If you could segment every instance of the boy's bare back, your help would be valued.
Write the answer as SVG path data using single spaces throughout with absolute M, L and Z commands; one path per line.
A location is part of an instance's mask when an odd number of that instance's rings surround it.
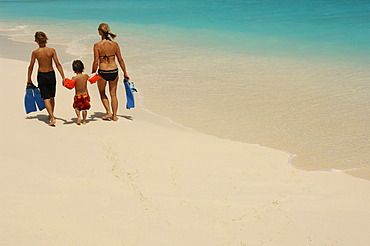
M 87 74 L 78 74 L 71 79 L 76 81 L 75 86 L 75 94 L 77 95 L 81 94 L 88 93 L 87 86 L 87 81 L 89 77 Z
M 32 55 L 37 59 L 39 66 L 38 71 L 41 72 L 48 72 L 53 70 L 52 62 L 55 57 L 56 51 L 55 53 L 55 49 L 47 47 L 40 47 L 32 52 Z

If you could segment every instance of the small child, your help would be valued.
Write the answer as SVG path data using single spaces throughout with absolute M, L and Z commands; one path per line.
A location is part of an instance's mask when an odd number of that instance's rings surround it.
M 73 71 L 77 74 L 71 79 L 76 81 L 75 86 L 75 93 L 73 107 L 75 110 L 76 114 L 78 118 L 76 123 L 79 125 L 81 124 L 81 116 L 80 114 L 82 110 L 82 113 L 83 118 L 82 120 L 82 124 L 86 125 L 87 110 L 89 110 L 91 106 L 90 105 L 90 97 L 88 93 L 87 86 L 87 80 L 89 79 L 89 75 L 83 73 L 84 68 L 84 64 L 79 60 L 74 60 L 72 64 Z

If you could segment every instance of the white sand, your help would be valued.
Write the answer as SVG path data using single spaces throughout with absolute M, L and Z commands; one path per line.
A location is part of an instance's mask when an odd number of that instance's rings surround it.
M 1 106 L 0 235 L 0 245 L 9 246 L 28 245 L 43 246 L 88 245 L 131 246 L 228 245 L 243 246 L 266 245 L 277 246 L 325 245 L 362 246 L 369 245 L 368 239 L 370 224 L 370 182 L 340 173 L 298 171 L 288 165 L 289 154 L 255 145 L 244 144 L 221 139 L 184 129 L 139 108 L 129 111 L 124 109 L 125 100 L 122 84 L 119 89 L 120 115 L 125 115 L 116 122 L 109 122 L 96 118 L 84 126 L 78 126 L 70 120 L 75 117 L 72 107 L 73 92 L 62 88 L 58 79 L 56 110 L 57 127 L 53 128 L 46 125 L 46 110 L 28 115 L 24 112 L 23 101 L 27 63 L 0 58 L 1 92 Z M 89 86 L 93 104 L 89 115 L 103 111 L 95 86 Z

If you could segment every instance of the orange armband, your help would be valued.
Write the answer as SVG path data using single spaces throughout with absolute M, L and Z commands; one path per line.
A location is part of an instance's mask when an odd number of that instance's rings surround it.
M 101 79 L 101 76 L 96 73 L 93 73 L 89 75 L 89 79 L 87 80 L 91 83 L 89 84 L 92 84 L 96 82 Z
M 73 80 L 66 78 L 63 83 L 63 86 L 69 89 L 73 89 L 75 86 L 76 81 L 74 80 Z

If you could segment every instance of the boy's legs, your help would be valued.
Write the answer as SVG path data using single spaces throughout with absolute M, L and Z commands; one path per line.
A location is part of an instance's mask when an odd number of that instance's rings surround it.
M 87 115 L 87 111 L 85 110 L 83 111 L 82 112 L 83 119 L 82 124 L 86 125 L 85 124 L 88 122 L 86 121 Z
M 38 84 L 39 89 L 41 93 L 41 96 L 44 98 L 45 106 L 49 115 L 49 119 L 50 121 L 49 126 L 54 126 L 56 122 L 55 119 L 54 113 L 55 103 L 54 96 L 55 98 L 56 84 L 55 72 L 51 71 L 49 72 L 38 72 L 37 78 Z
M 76 123 L 78 124 L 76 125 L 80 125 L 81 123 L 81 119 L 80 112 L 82 112 L 78 109 L 75 109 L 76 114 L 78 118 L 77 119 Z
M 49 119 L 50 123 L 47 125 L 51 126 L 54 126 L 56 122 L 55 119 L 55 117 L 53 113 L 54 109 L 54 98 L 50 98 L 48 99 L 44 99 L 45 106 L 49 115 Z
M 55 99 L 53 96 L 51 99 L 50 97 L 50 102 L 52 107 L 52 111 L 54 115 L 55 103 Z

